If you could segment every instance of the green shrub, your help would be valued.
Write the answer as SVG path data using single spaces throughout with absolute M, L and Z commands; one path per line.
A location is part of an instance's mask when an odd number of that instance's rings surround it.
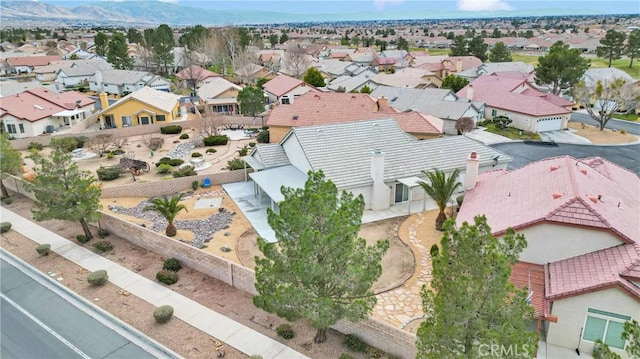
M 41 151 L 43 148 L 44 147 L 43 144 L 36 142 L 30 142 L 28 145 L 28 150 L 30 151 L 34 150 L 37 151 Z
M 240 156 L 246 156 L 248 151 L 249 150 L 245 147 L 244 147 L 239 150 L 238 151 Z
M 293 328 L 288 324 L 280 324 L 276 329 L 277 335 L 285 339 L 290 339 L 295 337 L 295 334 Z
M 80 243 L 87 243 L 91 238 L 85 235 L 77 235 L 76 238 Z
M 249 359 L 263 359 L 263 356 L 256 354 L 252 354 L 254 355 L 249 356 Z
M 208 148 L 206 151 L 206 153 L 215 153 L 218 151 L 214 148 Z
M 77 136 L 72 138 L 76 139 L 75 140 L 77 144 L 77 148 L 83 148 L 85 143 L 89 140 L 89 138 L 85 136 Z
M 2 203 L 7 204 L 5 205 L 9 205 L 13 203 L 13 198 L 11 197 L 5 197 L 1 199 Z
M 182 127 L 178 125 L 167 125 L 169 126 L 164 126 L 160 128 L 162 134 L 178 134 L 182 132 Z
M 260 132 L 259 132 L 256 138 L 257 142 L 260 143 L 269 143 L 270 139 L 269 138 L 269 132 L 268 130 L 264 130 Z
M 248 146 L 249 144 L 249 148 L 250 146 L 252 148 L 256 146 L 256 143 L 254 142 L 249 142 Z
M 191 155 L 191 157 L 195 158 L 204 156 L 199 152 L 193 152 Z
M 104 238 L 110 235 L 110 231 L 106 229 L 100 228 L 97 230 L 97 234 L 100 238 Z
M 172 318 L 174 310 L 172 306 L 167 305 L 163 305 L 163 306 L 158 307 L 153 311 L 153 315 L 156 322 L 160 324 L 166 323 L 167 322 Z
M 11 222 L 1 222 L 0 225 L 0 233 L 5 233 L 9 231 L 10 230 L 12 226 Z
M 346 353 L 342 353 L 338 358 L 339 359 L 354 359 L 353 356 L 350 355 Z
M 461 195 L 456 197 L 456 201 L 459 207 L 460 206 L 461 206 L 463 202 L 464 198 L 464 195 Z
M 97 175 L 99 180 L 105 181 L 109 181 L 113 180 L 117 178 L 121 175 L 122 172 L 120 168 L 114 167 L 100 167 L 100 168 L 96 170 Z
M 175 178 L 190 176 L 194 176 L 198 174 L 197 173 L 194 168 L 193 166 L 188 165 L 183 167 L 182 167 L 172 173 L 172 176 Z
M 110 151 L 111 152 L 107 152 L 106 154 L 106 158 L 108 159 L 112 159 L 116 156 L 115 155 L 114 153 Z
M 350 334 L 346 334 L 344 338 L 342 343 L 348 348 L 353 351 L 358 352 L 363 352 L 367 349 L 368 345 L 358 337 L 354 335 Z
M 106 240 L 102 240 L 104 241 L 99 241 L 93 244 L 93 247 L 97 250 L 101 252 L 106 252 L 112 250 L 113 250 L 113 246 L 111 242 Z
M 379 349 L 376 348 L 371 346 L 368 346 L 365 350 L 365 354 L 366 354 L 368 358 L 374 359 L 378 359 L 382 357 L 382 355 Z
M 117 149 L 110 152 L 114 154 L 115 155 L 121 155 L 125 153 L 125 151 L 121 149 Z
M 50 147 L 59 147 L 65 152 L 70 152 L 77 148 L 79 148 L 77 139 L 74 137 L 68 137 L 66 138 L 52 138 L 50 142 Z
M 108 280 L 108 274 L 106 270 L 99 270 L 94 272 L 93 272 L 88 275 L 87 280 L 91 285 L 97 286 L 101 286 L 105 284 Z
M 36 252 L 42 256 L 46 256 L 49 255 L 51 246 L 49 245 L 51 244 L 41 244 L 36 247 Z
M 170 271 L 175 272 L 179 271 L 182 267 L 178 259 L 174 258 L 170 258 L 166 260 L 165 260 L 163 265 L 163 269 L 166 270 Z
M 241 159 L 237 158 L 230 160 L 227 163 L 227 169 L 230 170 L 236 170 L 243 169 L 244 167 L 244 163 Z
M 184 163 L 184 160 L 180 159 L 174 159 L 166 157 L 163 157 L 156 163 L 156 167 L 158 167 L 163 164 L 167 164 L 173 167 L 179 166 L 180 165 Z
M 157 173 L 162 174 L 166 174 L 171 172 L 172 168 L 173 167 L 169 164 L 168 164 L 165 163 L 158 166 Z
M 169 285 L 175 284 L 178 280 L 179 278 L 177 273 L 172 271 L 164 270 L 160 270 L 162 271 L 157 272 L 156 277 L 157 280 L 162 283 Z
M 182 134 L 179 137 L 179 139 L 189 139 L 189 135 L 186 133 Z
M 203 139 L 203 143 L 205 146 L 226 145 L 228 141 L 228 137 L 225 135 L 214 135 L 212 136 L 206 137 Z
M 620 129 L 620 133 L 623 135 L 627 134 L 627 131 L 624 129 Z

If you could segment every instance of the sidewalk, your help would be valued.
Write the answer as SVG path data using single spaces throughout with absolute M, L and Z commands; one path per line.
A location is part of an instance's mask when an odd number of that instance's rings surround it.
M 82 247 L 3 207 L 0 211 L 2 221 L 12 222 L 12 229 L 39 244 L 48 243 L 53 251 L 90 271 L 107 270 L 110 282 L 155 306 L 170 305 L 174 307 L 174 316 L 234 348 L 248 355 L 258 354 L 267 359 L 308 358 L 302 354 L 262 334 L 208 308 L 188 298 L 178 294 L 160 284 L 139 275 L 89 250 Z

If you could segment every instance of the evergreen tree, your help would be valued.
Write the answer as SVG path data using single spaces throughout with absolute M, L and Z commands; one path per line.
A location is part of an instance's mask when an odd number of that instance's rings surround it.
M 35 197 L 35 205 L 37 209 L 33 210 L 33 218 L 37 221 L 52 219 L 79 221 L 87 238 L 94 238 L 87 223 L 99 220 L 101 205 L 99 200 L 102 190 L 96 183 L 96 179 L 90 172 L 80 170 L 76 162 L 72 160 L 72 156 L 61 147 L 56 145 L 51 153 L 49 159 L 36 155 L 31 156 L 34 161 L 36 175 L 33 182 L 25 182 L 25 188 L 33 193 Z
M 632 68 L 634 59 L 640 57 L 640 29 L 634 29 L 630 34 L 628 38 L 627 44 L 625 49 L 625 53 L 629 56 L 630 60 L 629 68 Z
M 112 64 L 115 69 L 128 70 L 133 69 L 133 59 L 129 56 L 128 52 L 128 48 L 125 36 L 119 32 L 115 32 L 113 35 L 111 40 L 108 45 L 107 61 Z
M 402 37 L 399 37 L 396 41 L 396 46 L 398 50 L 402 50 L 409 51 L 409 44 L 407 40 Z
M 568 44 L 565 44 L 561 41 L 557 41 L 550 49 L 546 55 L 538 58 L 538 64 L 535 69 L 536 77 L 536 82 L 540 85 L 552 85 L 552 93 L 558 95 L 562 91 L 570 88 L 580 80 L 590 65 L 590 61 L 582 57 L 580 49 L 571 49 Z
M 96 54 L 104 57 L 107 54 L 108 48 L 109 39 L 107 35 L 102 32 L 98 32 L 95 36 L 94 38 L 95 52 Z
M 288 39 L 289 38 L 287 33 L 285 32 L 283 32 L 280 37 L 279 40 L 279 44 L 284 44 Z
M 264 93 L 262 89 L 257 87 L 252 86 L 248 86 L 239 91 L 237 98 L 240 106 L 240 110 L 243 115 L 254 116 L 264 111 L 265 100 L 264 99 Z
M 0 134 L 0 186 L 2 197 L 8 197 L 9 194 L 3 182 L 2 181 L 9 175 L 15 175 L 19 173 L 22 163 L 22 158 L 21 153 L 13 148 L 9 139 L 8 134 Z
M 163 74 L 169 74 L 169 67 L 173 64 L 174 58 L 173 50 L 175 43 L 172 30 L 167 24 L 162 24 L 155 30 L 153 38 L 153 46 L 152 44 L 154 59 L 157 65 L 161 66 Z
M 512 60 L 511 52 L 509 50 L 503 42 L 497 42 L 494 46 L 490 51 L 489 57 L 489 61 L 494 62 L 511 62 Z
M 270 34 L 268 40 L 269 38 L 270 45 L 271 43 L 271 48 L 275 48 L 273 47 L 278 43 L 278 39 L 279 39 L 277 34 Z
M 433 277 L 429 291 L 423 285 L 421 293 L 426 320 L 421 323 L 417 336 L 418 358 L 440 359 L 445 358 L 478 358 L 505 355 L 501 352 L 487 352 L 495 347 L 509 349 L 514 355 L 509 357 L 534 357 L 539 334 L 526 328 L 534 316 L 534 308 L 527 303 L 527 291 L 517 290 L 510 282 L 511 266 L 517 262 L 519 255 L 526 246 L 525 237 L 509 228 L 499 240 L 493 236 L 484 216 L 474 218 L 474 224 L 464 223 L 457 229 L 454 220 L 447 220 L 444 225 L 445 231 L 439 247 L 432 247 Z
M 137 29 L 133 28 L 129 28 L 127 32 L 127 39 L 130 44 L 137 44 L 142 42 L 142 35 Z
M 303 78 L 303 81 L 307 83 L 316 87 L 324 87 L 325 85 L 325 81 L 320 71 L 313 67 L 309 67 L 306 72 Z
M 364 198 L 345 191 L 339 196 L 337 188 L 330 180 L 325 180 L 323 173 L 310 171 L 304 189 L 282 188 L 284 199 L 279 205 L 279 213 L 267 208 L 268 222 L 275 232 L 278 243 L 268 243 L 259 237 L 258 245 L 265 258 L 256 257 L 255 271 L 257 295 L 252 299 L 256 306 L 291 321 L 301 318 L 306 319 L 317 331 L 313 342 L 320 343 L 325 341 L 327 329 L 341 319 L 356 321 L 366 318 L 375 304 L 376 299 L 371 288 L 382 272 L 381 260 L 390 245 L 386 239 L 368 247 L 364 238 L 358 238 L 364 206 Z
M 468 44 L 468 48 L 469 54 L 474 56 L 478 58 L 483 62 L 487 61 L 487 56 L 488 44 L 486 44 L 481 36 L 475 36 Z
M 468 48 L 469 46 L 469 42 L 463 35 L 459 35 L 454 38 L 450 48 L 449 56 L 468 56 L 470 53 Z
M 613 29 L 609 29 L 604 38 L 600 39 L 600 44 L 603 45 L 596 48 L 596 55 L 599 57 L 604 58 L 608 60 L 608 67 L 611 67 L 612 61 L 616 60 L 621 58 L 624 51 L 625 47 L 624 43 L 627 35 L 623 32 L 619 32 Z
M 444 80 L 441 86 L 441 88 L 446 89 L 450 89 L 453 91 L 452 92 L 456 93 L 469 84 L 468 80 L 462 77 L 451 74 L 444 79 Z

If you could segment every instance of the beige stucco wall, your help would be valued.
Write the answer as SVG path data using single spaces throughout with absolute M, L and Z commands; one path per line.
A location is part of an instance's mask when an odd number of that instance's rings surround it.
M 622 290 L 617 288 L 611 288 L 603 290 L 589 293 L 556 301 L 552 305 L 552 314 L 558 317 L 558 323 L 548 323 L 547 343 L 557 345 L 572 349 L 575 349 L 580 341 L 580 352 L 591 354 L 593 349 L 593 343 L 581 339 L 581 329 L 584 327 L 588 308 L 596 309 L 623 315 L 630 316 L 637 320 L 640 318 L 640 302 L 635 300 Z M 624 351 L 611 348 L 613 350 L 624 358 L 628 357 Z
M 573 226 L 549 223 L 547 222 L 518 230 L 518 233 L 524 234 L 528 244 L 527 248 L 520 254 L 520 260 L 533 263 L 543 264 L 560 260 L 618 245 L 624 242 L 608 232 Z
M 288 126 L 271 126 L 267 123 L 269 127 L 269 135 L 270 143 L 279 143 L 289 131 L 292 128 Z

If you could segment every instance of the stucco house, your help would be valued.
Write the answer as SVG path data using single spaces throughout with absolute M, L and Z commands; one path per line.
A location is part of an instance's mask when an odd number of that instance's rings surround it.
M 108 104 L 107 94 L 103 91 L 100 95 L 100 101 L 103 109 L 100 114 L 99 119 L 101 128 L 116 128 L 152 124 L 158 122 L 171 122 L 175 120 L 180 119 L 179 114 L 180 96 L 175 94 L 157 90 L 150 87 L 144 87 L 122 98 L 112 105 Z
M 200 103 L 208 108 L 213 113 L 218 113 L 230 115 L 234 115 L 239 113 L 239 105 L 237 99 L 238 94 L 242 87 L 234 84 L 221 77 L 217 77 L 209 79 L 209 82 L 200 87 L 197 91 L 197 94 L 200 99 Z
M 625 358 L 624 341 L 620 336 L 624 322 L 631 319 L 640 319 L 640 227 L 638 223 L 640 208 L 640 180 L 636 174 L 599 157 L 578 159 L 568 156 L 562 156 L 541 160 L 512 171 L 498 170 L 480 174 L 475 181 L 468 177 L 464 202 L 456 220 L 458 224 L 472 222 L 475 215 L 485 215 L 494 235 L 501 236 L 509 226 L 525 236 L 528 246 L 521 254 L 518 271 L 519 283 L 530 290 L 543 338 L 548 343 L 591 354 L 595 340 L 600 339 Z M 534 277 L 534 283 L 528 282 L 522 268 L 528 268 L 529 278 Z
M 365 200 L 365 209 L 383 210 L 398 206 L 405 208 L 414 200 L 426 200 L 419 182 L 425 179 L 421 171 L 436 168 L 449 172 L 458 168 L 464 172 L 467 155 L 474 151 L 482 155 L 478 168 L 480 172 L 506 168 L 511 157 L 464 136 L 450 137 L 421 141 L 402 130 L 396 121 L 389 117 L 369 120 L 317 126 L 293 127 L 279 143 L 259 144 L 242 160 L 256 171 L 248 175 L 254 181 L 255 195 L 271 201 L 271 207 L 277 210 L 277 204 L 282 201 L 281 186 L 303 188 L 309 170 L 322 170 L 327 178 L 333 181 L 340 191 L 345 190 L 357 195 L 362 194 Z
M 59 61 L 63 59 L 59 56 L 37 56 L 32 56 L 10 57 L 5 58 L 8 65 L 8 72 L 17 74 L 24 73 L 30 73 L 39 67 L 49 65 L 50 62 L 55 61 Z
M 190 65 L 180 71 L 176 73 L 176 77 L 181 81 L 182 87 L 188 88 L 192 88 L 195 83 L 195 87 L 199 87 L 212 81 L 217 78 L 221 78 L 221 75 L 203 68 L 199 66 L 195 65 Z
M 250 63 L 236 71 L 236 75 L 238 76 L 243 84 L 256 84 L 258 79 L 263 78 L 270 80 L 276 76 L 272 71 L 262 66 L 256 64 Z
M 88 79 L 95 75 L 96 71 L 111 70 L 113 66 L 107 62 L 90 60 L 85 60 L 83 61 L 73 61 L 70 65 L 58 68 L 55 72 L 55 82 L 61 88 L 66 87 L 70 87 L 82 84 L 88 84 Z
M 459 91 L 455 95 L 473 101 L 480 101 L 486 103 L 484 117 L 486 119 L 492 119 L 498 116 L 505 116 L 512 121 L 511 126 L 518 129 L 534 133 L 548 131 L 561 130 L 566 128 L 571 115 L 572 102 L 550 93 L 543 93 L 528 81 L 520 78 L 503 77 L 498 74 L 482 75 Z
M 310 91 L 315 92 L 319 91 L 315 87 L 308 84 L 303 81 L 284 74 L 278 74 L 278 75 L 264 84 L 263 88 L 268 97 L 269 104 L 290 104 L 294 102 L 296 98 Z
M 7 133 L 14 138 L 22 138 L 38 136 L 44 133 L 51 133 L 66 125 L 71 126 L 84 119 L 93 112 L 95 100 L 77 92 L 72 91 L 61 93 L 45 88 L 33 88 L 11 96 L 3 97 L 0 103 L 0 119 L 2 123 L 2 131 Z
M 367 94 L 353 93 L 314 93 L 308 92 L 297 99 L 293 104 L 276 106 L 270 113 L 267 122 L 269 129 L 271 143 L 276 143 L 282 140 L 293 127 L 313 126 L 374 119 L 379 118 L 392 118 L 396 120 L 401 129 L 407 133 L 420 139 L 435 138 L 442 134 L 443 121 L 438 118 L 414 111 L 402 112 L 388 105 L 386 99 L 377 99 Z
M 114 69 L 110 70 L 96 71 L 94 75 L 88 79 L 89 89 L 98 93 L 105 92 L 122 96 L 132 93 L 146 87 L 151 87 L 157 90 L 166 91 L 170 91 L 170 81 L 161 77 L 145 71 L 117 70 Z

